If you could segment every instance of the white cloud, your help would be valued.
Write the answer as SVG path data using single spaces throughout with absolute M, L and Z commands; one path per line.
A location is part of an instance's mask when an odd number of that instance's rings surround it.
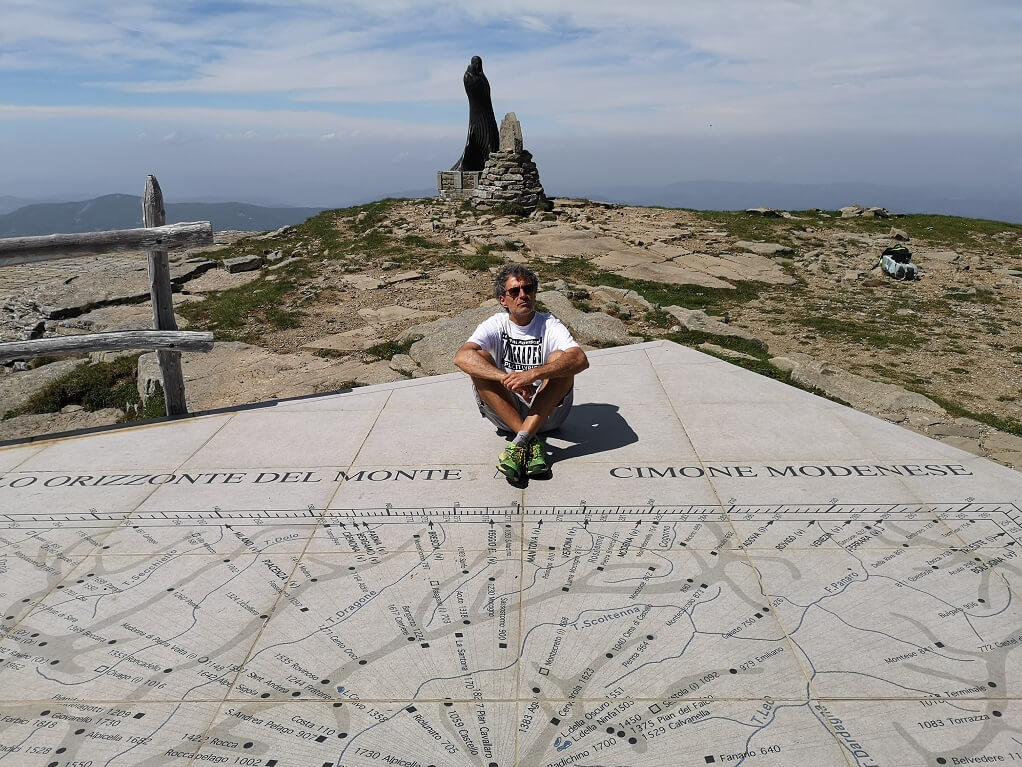
M 296 0 L 286 6 L 256 0 L 228 13 L 188 16 L 170 6 L 142 0 L 128 10 L 92 1 L 54 0 L 45 7 L 14 0 L 0 37 L 12 60 L 0 59 L 0 67 L 26 66 L 37 55 L 50 66 L 96 73 L 93 84 L 131 94 L 212 94 L 280 97 L 306 103 L 376 105 L 393 113 L 403 106 L 413 122 L 417 103 L 461 101 L 460 76 L 471 53 L 483 55 L 497 102 L 563 126 L 626 129 L 630 120 L 642 132 L 677 130 L 668 117 L 691 114 L 696 125 L 719 113 L 742 119 L 720 129 L 773 130 L 793 125 L 839 126 L 868 125 L 874 111 L 893 116 L 908 129 L 939 125 L 1014 128 L 1022 112 L 1018 99 L 1022 65 L 1017 39 L 1022 19 L 1016 4 L 954 0 L 904 0 L 898 4 L 869 0 L 853 4 L 837 0 L 704 0 L 682 4 L 669 0 L 568 0 L 553 5 L 545 0 L 440 0 L 433 2 L 352 0 L 340 6 L 326 0 Z M 470 49 L 458 34 L 472 32 Z
M 0 138 L 9 150 L 56 137 L 72 142 L 82 133 L 152 149 L 166 136 L 187 144 L 188 152 L 215 149 L 250 162 L 270 162 L 263 146 L 274 141 L 274 151 L 345 152 L 371 144 L 383 147 L 374 157 L 379 163 L 416 149 L 457 157 L 465 134 L 466 103 L 460 79 L 472 54 L 483 56 L 497 118 L 514 110 L 522 121 L 527 143 L 594 140 L 586 146 L 626 147 L 656 139 L 675 144 L 758 140 L 769 146 L 777 136 L 842 134 L 963 136 L 957 156 L 933 159 L 934 167 L 955 165 L 978 135 L 1015 134 L 1022 117 L 1022 5 L 1012 0 L 900 0 L 686 0 L 488 0 L 253 0 L 229 4 L 133 2 L 127 5 L 95 0 L 5 0 L 0 36 Z M 852 156 L 840 160 L 853 176 L 862 160 Z M 784 167 L 795 165 L 799 159 L 789 147 Z M 1001 172 L 1015 173 L 1012 160 L 1005 160 Z
M 217 138 L 227 141 L 250 141 L 260 138 L 260 134 L 253 130 L 248 130 L 240 133 L 234 132 L 230 132 L 219 134 Z
M 87 120 L 106 121 L 116 129 L 122 124 L 134 126 L 131 134 L 139 137 L 158 131 L 160 125 L 189 125 L 192 133 L 234 139 L 241 137 L 251 140 L 259 137 L 260 132 L 285 131 L 292 137 L 314 138 L 330 134 L 340 137 L 357 135 L 363 131 L 381 139 L 398 137 L 430 139 L 455 137 L 459 132 L 447 126 L 439 126 L 402 121 L 352 117 L 323 111 L 268 110 L 186 107 L 32 106 L 0 103 L 0 118 L 9 121 L 82 121 Z M 236 132 L 238 123 L 259 126 L 240 133 Z M 161 136 L 183 135 L 180 128 Z M 139 124 L 149 126 L 148 130 L 138 131 Z

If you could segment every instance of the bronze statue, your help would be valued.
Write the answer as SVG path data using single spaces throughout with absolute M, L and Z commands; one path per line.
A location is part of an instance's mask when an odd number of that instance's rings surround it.
M 463 78 L 464 85 L 469 102 L 469 124 L 465 148 L 461 157 L 451 170 L 464 171 L 482 171 L 488 156 L 499 148 L 499 135 L 491 101 L 490 87 L 482 67 L 482 59 L 478 56 L 473 56 Z

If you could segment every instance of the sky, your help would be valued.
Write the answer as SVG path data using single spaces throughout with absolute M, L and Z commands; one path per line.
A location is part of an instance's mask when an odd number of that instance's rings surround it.
M 482 56 L 498 124 L 506 112 L 516 112 L 548 192 L 697 180 L 802 183 L 869 182 L 906 185 L 941 184 L 1002 191 L 1022 189 L 1022 3 L 1017 0 L 550 0 L 225 0 L 216 2 L 132 0 L 0 0 L 0 196 L 84 198 L 110 193 L 140 194 L 147 173 L 156 173 L 168 201 L 214 199 L 329 206 L 435 187 L 437 170 L 449 168 L 461 155 L 467 127 L 467 102 L 461 78 L 472 55 Z

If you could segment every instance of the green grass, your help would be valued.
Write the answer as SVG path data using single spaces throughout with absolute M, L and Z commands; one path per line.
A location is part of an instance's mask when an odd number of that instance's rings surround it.
M 991 305 L 1000 303 L 1000 299 L 994 291 L 987 289 L 980 288 L 972 291 L 963 291 L 949 290 L 945 291 L 945 298 L 952 301 L 966 302 Z
M 363 233 L 370 229 L 379 225 L 386 220 L 390 212 L 398 203 L 407 202 L 407 198 L 385 198 L 378 201 L 358 206 L 354 206 L 336 211 L 339 217 L 350 219 L 349 226 L 357 232 Z
M 691 211 L 694 216 L 711 225 L 724 229 L 737 240 L 769 241 L 792 246 L 799 244 L 789 239 L 790 232 L 801 227 L 802 222 L 781 218 L 753 216 L 742 212 L 710 211 Z M 814 213 L 813 218 L 819 218 Z
M 432 250 L 445 247 L 442 243 L 417 235 L 408 235 L 402 238 L 402 243 L 405 247 L 425 249 L 426 250 Z
M 659 307 L 646 311 L 644 318 L 647 323 L 655 327 L 664 328 L 668 328 L 678 323 L 677 319 L 671 314 Z
M 325 212 L 255 247 L 288 250 L 305 243 L 306 259 L 278 271 L 273 280 L 260 279 L 179 308 L 195 327 L 213 330 L 219 338 L 257 339 L 266 329 L 297 327 L 302 320 L 303 295 L 297 290 L 308 283 L 323 259 L 339 260 L 345 272 L 376 268 L 427 268 L 444 265 L 482 272 L 504 265 L 508 253 L 498 245 L 486 245 L 469 255 L 444 241 L 419 234 L 389 235 L 398 199 L 388 199 L 365 205 Z M 844 340 L 889 350 L 889 357 L 921 347 L 942 318 L 959 313 L 961 303 L 998 305 L 1000 296 L 991 290 L 949 290 L 937 299 L 923 298 L 909 292 L 865 287 L 862 293 L 835 296 L 834 300 L 804 304 L 805 276 L 786 263 L 783 268 L 797 280 L 794 285 L 777 287 L 753 282 L 738 282 L 732 290 L 634 280 L 598 268 L 585 258 L 567 257 L 542 265 L 544 284 L 559 279 L 575 284 L 602 285 L 633 290 L 656 307 L 645 314 L 647 324 L 664 329 L 679 323 L 661 307 L 677 305 L 720 316 L 742 304 L 763 298 L 764 312 L 782 314 L 815 337 Z M 839 212 L 793 211 L 794 219 L 754 217 L 741 212 L 692 211 L 701 221 L 728 232 L 730 238 L 773 241 L 795 246 L 815 247 L 792 239 L 791 233 L 811 229 L 868 233 L 885 237 L 892 226 L 907 230 L 914 241 L 949 249 L 991 247 L 985 239 L 1002 232 L 1022 237 L 1022 226 L 999 222 L 941 216 L 912 215 L 894 219 L 840 218 Z M 693 347 L 707 341 L 756 359 L 726 361 L 796 386 L 788 374 L 768 364 L 765 349 L 743 339 L 683 331 L 665 337 Z M 947 403 L 948 410 L 1017 434 L 1019 424 L 990 414 L 975 414 Z M 902 385 L 925 387 L 928 382 L 893 369 L 898 360 L 891 359 L 881 372 Z M 368 355 L 387 360 L 411 346 L 390 341 L 368 350 Z M 215 254 L 225 258 L 253 250 L 244 240 Z M 981 324 L 989 334 L 1004 330 L 994 319 L 984 319 Z M 998 239 L 996 248 L 1022 254 L 1022 249 Z M 463 213 L 474 217 L 483 213 L 466 204 Z M 899 308 L 913 309 L 914 316 L 897 315 Z M 854 314 L 868 305 L 869 318 Z M 1006 350 L 1014 354 L 1022 353 L 1018 346 Z M 513 211 L 486 211 L 491 216 Z M 590 309 L 582 295 L 580 308 Z
M 415 338 L 411 338 L 400 342 L 393 340 L 383 342 L 370 347 L 365 350 L 367 354 L 382 360 L 389 360 L 398 354 L 407 354 L 411 346 L 419 339 Z
M 165 396 L 163 386 L 157 381 L 154 390 L 146 401 L 137 418 L 146 419 L 159 418 L 167 415 Z M 124 420 L 136 420 L 130 416 Z
M 976 247 L 983 243 L 986 237 L 1004 232 L 1022 237 L 1022 225 L 983 219 L 962 218 L 953 216 L 921 214 L 910 214 L 890 219 L 864 218 L 860 217 L 838 219 L 839 212 L 834 212 L 833 227 L 847 230 L 886 235 L 894 227 L 905 230 L 914 241 L 922 241 L 928 244 L 953 249 L 963 247 Z M 1022 246 L 999 243 L 998 248 L 1015 255 L 1022 254 Z M 912 249 L 912 242 L 907 245 Z
M 973 219 L 942 215 L 910 214 L 887 219 L 858 217 L 840 218 L 840 211 L 792 210 L 793 219 L 751 216 L 741 211 L 689 211 L 705 222 L 724 229 L 735 239 L 775 241 L 794 246 L 800 243 L 787 239 L 792 231 L 805 231 L 811 228 L 867 233 L 877 235 L 888 235 L 892 226 L 907 231 L 913 240 L 951 249 L 980 246 L 989 236 L 1005 233 L 1016 238 L 1022 237 L 1022 225 L 983 219 Z M 998 249 L 1012 255 L 1022 255 L 1022 246 L 1015 243 L 999 242 Z
M 4 420 L 21 415 L 55 413 L 69 405 L 79 405 L 89 412 L 107 408 L 118 408 L 124 410 L 133 410 L 141 407 L 141 399 L 136 388 L 137 364 L 140 353 L 116 358 L 109 362 L 92 362 L 83 364 L 54 380 L 32 395 L 24 405 L 5 413 Z
M 299 327 L 301 323 L 301 313 L 287 303 L 295 299 L 296 292 L 304 280 L 310 276 L 311 270 L 300 261 L 275 272 L 271 281 L 264 273 L 251 282 L 223 291 L 212 293 L 200 301 L 178 305 L 175 310 L 194 327 L 213 332 L 219 340 L 255 340 L 265 328 L 284 329 Z
M 706 342 L 734 351 L 743 353 L 764 361 L 768 356 L 765 344 L 736 336 L 724 336 L 683 329 L 669 334 L 664 338 L 684 345 L 694 347 Z M 734 361 L 732 357 L 725 357 L 730 361 Z
M 450 265 L 455 266 L 474 271 L 487 271 L 492 267 L 504 265 L 505 261 L 504 257 L 499 255 L 495 255 L 489 252 L 478 252 L 472 255 L 462 254 L 455 255 L 448 259 Z
M 299 245 L 303 245 L 306 257 L 245 284 L 206 296 L 203 300 L 182 305 L 177 309 L 192 327 L 213 331 L 219 340 L 258 341 L 266 332 L 300 327 L 304 321 L 301 306 L 315 301 L 317 296 L 299 292 L 315 275 L 322 259 L 346 261 L 345 271 L 360 271 L 373 268 L 421 267 L 441 262 L 479 271 L 504 262 L 501 257 L 485 254 L 467 257 L 454 251 L 445 243 L 415 234 L 396 237 L 378 229 L 402 200 L 389 198 L 370 204 L 323 212 L 271 239 L 259 242 L 260 249 L 279 249 L 292 252 Z M 215 254 L 226 257 L 252 249 L 241 242 Z
M 969 410 L 951 401 L 921 389 L 911 389 L 934 401 L 950 414 L 957 417 L 964 417 L 987 425 L 1001 431 L 1022 437 L 1022 422 L 984 412 L 977 413 Z
M 804 326 L 813 330 L 818 334 L 830 338 L 838 338 L 853 343 L 864 344 L 876 349 L 884 349 L 892 347 L 918 347 L 923 340 L 909 330 L 892 327 L 884 322 L 853 321 L 848 318 L 816 314 L 803 314 L 794 317 L 795 321 Z
M 392 238 L 374 229 L 386 220 L 391 210 L 403 200 L 388 198 L 364 205 L 325 211 L 292 228 L 282 236 L 283 244 L 294 244 L 311 240 L 317 241 L 320 248 L 327 251 L 327 258 L 337 258 L 358 251 L 363 254 L 373 255 L 380 247 L 397 247 Z
M 736 281 L 733 288 L 713 288 L 691 285 L 674 285 L 642 280 L 635 280 L 597 268 L 587 259 L 580 257 L 566 257 L 553 264 L 544 267 L 543 280 L 548 281 L 559 279 L 633 290 L 655 306 L 667 306 L 676 305 L 691 309 L 702 309 L 711 314 L 722 314 L 730 307 L 756 299 L 771 287 L 762 283 L 747 281 Z
M 516 252 L 521 250 L 521 246 L 509 240 L 501 244 L 495 243 L 489 243 L 478 247 L 477 252 L 484 255 L 494 253 Z

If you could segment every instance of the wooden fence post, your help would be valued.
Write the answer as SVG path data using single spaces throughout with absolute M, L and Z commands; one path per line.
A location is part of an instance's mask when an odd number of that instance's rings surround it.
M 148 270 L 155 329 L 174 331 L 178 330 L 174 311 L 167 250 L 148 250 Z M 179 416 L 187 413 L 180 351 L 156 350 L 162 375 L 167 416 Z M 165 210 L 162 192 L 155 176 L 148 175 L 142 202 L 144 227 L 148 228 L 165 225 Z

